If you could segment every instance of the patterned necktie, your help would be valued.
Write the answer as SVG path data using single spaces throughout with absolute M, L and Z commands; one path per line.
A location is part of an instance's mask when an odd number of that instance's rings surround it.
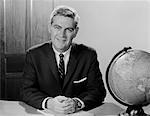
M 62 84 L 65 76 L 65 71 L 64 60 L 63 59 L 64 55 L 63 54 L 59 54 L 60 59 L 59 63 L 58 72 L 59 70 L 59 75 L 61 79 Z

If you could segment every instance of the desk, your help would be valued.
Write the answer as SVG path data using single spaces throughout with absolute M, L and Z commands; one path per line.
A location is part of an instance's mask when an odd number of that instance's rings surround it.
M 0 116 L 45 116 L 36 110 L 38 109 L 36 109 L 22 102 L 18 101 L 6 101 L 0 100 Z M 125 110 L 116 105 L 112 103 L 106 103 L 102 105 L 87 112 L 90 113 L 94 113 L 95 115 L 96 116 L 103 116 L 112 115 L 116 115 L 121 112 Z M 150 107 L 146 109 L 148 110 L 149 111 L 150 111 Z

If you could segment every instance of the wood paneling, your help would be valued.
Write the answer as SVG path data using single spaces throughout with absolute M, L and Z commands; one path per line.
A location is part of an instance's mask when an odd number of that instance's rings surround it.
M 17 100 L 18 101 L 19 100 L 20 102 L 21 98 L 20 91 L 22 84 L 22 80 L 21 76 L 22 78 L 22 73 L 15 73 L 17 74 L 13 73 L 11 74 L 7 74 L 6 76 L 7 80 L 5 82 L 5 97 L 2 99 L 11 100 Z
M 25 51 L 32 46 L 46 41 L 49 40 L 48 26 L 48 22 L 50 15 L 51 12 L 53 8 L 53 1 L 55 0 L 0 0 L 0 86 L 0 99 L 15 100 L 20 100 L 20 91 L 22 80 L 22 75 L 25 57 Z
M 5 2 L 5 7 L 6 23 L 6 41 L 5 39 L 6 43 L 6 53 L 10 54 L 13 53 L 24 53 L 25 51 L 25 28 L 26 6 L 26 0 L 5 0 L 6 4 Z
M 31 13 L 32 19 L 31 17 L 32 21 L 32 42 L 31 40 L 32 45 L 38 44 L 46 41 L 49 40 L 48 26 L 48 22 L 50 15 L 51 12 L 53 8 L 52 5 L 53 7 L 52 3 L 53 5 L 53 0 L 32 0 L 32 6 Z
M 8 54 L 10 55 L 5 55 L 5 67 L 4 65 L 5 69 L 5 92 L 4 99 L 11 100 L 21 100 L 20 91 L 22 83 L 22 77 L 23 79 L 22 75 L 24 64 L 25 58 L 25 54 Z
M 4 1 L 2 0 L 0 2 L 0 99 L 1 97 L 2 92 L 1 94 L 2 85 L 2 62 L 4 50 L 4 40 L 3 42 L 4 38 Z
M 26 0 L 26 13 L 25 26 L 25 50 L 26 50 L 31 47 L 31 0 Z
M 25 54 L 9 54 L 5 55 L 5 72 L 6 76 L 7 74 L 18 73 L 22 73 L 24 65 L 25 58 Z

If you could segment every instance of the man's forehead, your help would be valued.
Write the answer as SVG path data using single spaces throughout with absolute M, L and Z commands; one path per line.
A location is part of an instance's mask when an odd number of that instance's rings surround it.
M 75 22 L 72 18 L 64 16 L 58 15 L 56 16 L 54 16 L 53 19 L 53 25 L 58 25 L 68 27 L 74 27 Z

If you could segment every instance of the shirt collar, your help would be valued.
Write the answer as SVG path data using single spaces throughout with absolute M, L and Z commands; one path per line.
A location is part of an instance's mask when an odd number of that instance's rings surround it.
M 62 53 L 58 52 L 52 44 L 52 47 L 54 51 L 54 52 L 56 55 L 63 54 L 65 56 L 68 54 L 70 54 L 71 48 L 73 46 L 69 46 L 71 47 L 66 51 Z

